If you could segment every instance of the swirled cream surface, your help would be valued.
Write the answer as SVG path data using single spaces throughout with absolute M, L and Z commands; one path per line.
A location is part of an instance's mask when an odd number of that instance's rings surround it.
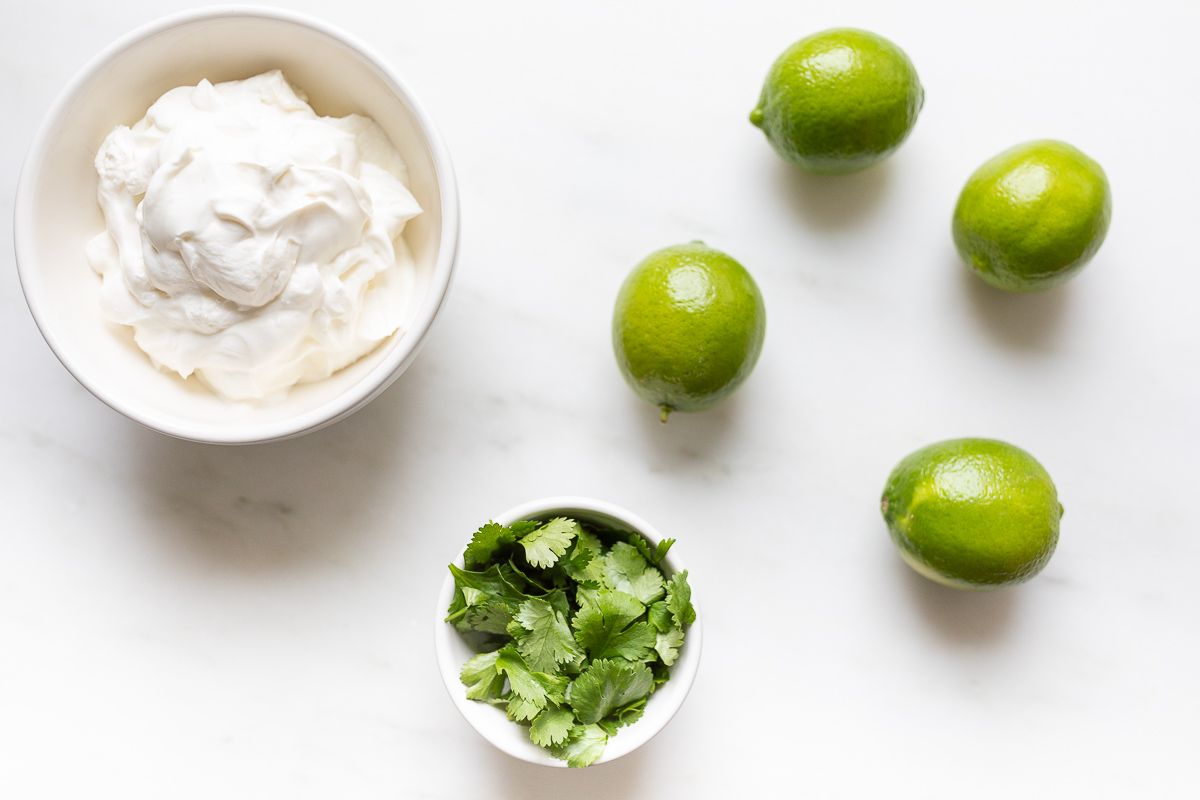
M 198 378 L 228 400 L 257 400 L 275 395 L 298 383 L 320 380 L 361 358 L 398 330 L 415 271 L 401 231 L 421 209 L 408 189 L 404 160 L 376 123 L 362 116 L 320 117 L 277 70 L 244 80 L 176 88 L 163 95 L 134 126 L 113 129 L 98 151 L 99 199 L 108 228 L 88 245 L 89 262 L 102 279 L 101 303 L 107 319 L 132 328 L 135 342 L 159 368 Z

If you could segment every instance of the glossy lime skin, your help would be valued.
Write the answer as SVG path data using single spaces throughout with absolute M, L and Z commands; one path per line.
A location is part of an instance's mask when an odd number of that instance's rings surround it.
M 904 51 L 885 38 L 859 29 L 833 29 L 813 35 L 794 43 L 775 61 L 765 80 L 756 109 L 751 112 L 750 121 L 762 129 L 779 156 L 813 173 L 840 174 L 864 169 L 887 157 L 907 138 L 924 103 L 924 91 L 914 67 Z
M 1024 450 L 998 440 L 966 438 L 932 444 L 907 456 L 893 469 L 882 494 L 881 509 L 893 540 L 904 560 L 920 574 L 951 587 L 980 589 L 994 588 L 1026 581 L 1038 573 L 1052 556 L 1058 541 L 1062 510 L 1053 481 L 1040 463 Z
M 709 408 L 729 395 L 748 377 L 760 355 L 765 333 L 766 314 L 761 294 L 751 275 L 733 258 L 698 241 L 657 250 L 637 265 L 623 283 L 615 304 L 612 331 L 614 351 L 622 373 L 637 395 L 661 408 L 663 419 L 672 411 L 696 411 Z
M 1098 163 L 1069 144 L 1049 139 L 1021 144 L 990 159 L 969 178 L 958 199 L 951 226 L 955 244 L 962 260 L 990 285 L 1007 291 L 1026 292 L 1045 289 L 1064 283 L 1089 262 L 1104 241 L 1111 220 L 1112 201 L 1108 179 Z

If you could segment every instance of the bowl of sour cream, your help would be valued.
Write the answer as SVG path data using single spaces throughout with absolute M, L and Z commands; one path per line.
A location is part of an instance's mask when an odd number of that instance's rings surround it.
M 233 444 L 269 441 L 307 433 L 344 418 L 375 398 L 411 364 L 443 303 L 451 281 L 458 240 L 458 199 L 449 155 L 427 115 L 392 68 L 351 37 L 311 18 L 269 8 L 199 10 L 153 22 L 116 42 L 89 63 L 54 102 L 25 161 L 15 204 L 14 233 L 20 282 L 38 327 L 61 363 L 98 399 L 145 426 L 182 439 Z

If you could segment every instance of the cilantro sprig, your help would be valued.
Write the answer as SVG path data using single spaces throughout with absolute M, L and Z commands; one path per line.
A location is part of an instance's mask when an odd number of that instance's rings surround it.
M 478 653 L 464 664 L 460 673 L 468 698 L 501 708 L 511 721 L 528 727 L 530 740 L 574 768 L 592 765 L 619 728 L 639 720 L 652 693 L 665 682 L 684 645 L 686 628 L 696 619 L 686 571 L 666 576 L 660 567 L 674 540 L 666 539 L 653 548 L 640 535 L 597 527 L 559 516 L 546 521 L 520 521 L 507 526 L 490 521 L 474 533 L 464 555 L 464 568 L 449 566 L 457 587 L 445 620 L 459 630 Z

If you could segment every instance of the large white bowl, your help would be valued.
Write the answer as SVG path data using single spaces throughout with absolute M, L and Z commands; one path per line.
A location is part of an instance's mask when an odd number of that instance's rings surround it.
M 567 763 L 554 758 L 529 740 L 527 727 L 509 721 L 502 709 L 468 699 L 459 677 L 461 667 L 474 653 L 455 628 L 443 620 L 456 590 L 453 578 L 448 572 L 439 594 L 434 624 L 435 649 L 440 673 L 453 702 L 471 726 L 494 746 L 509 755 L 530 763 L 555 767 L 566 767 Z M 695 680 L 702 648 L 702 622 L 699 616 L 688 629 L 678 660 L 670 669 L 670 680 L 651 695 L 642 718 L 611 737 L 597 764 L 612 761 L 630 753 L 649 741 L 667 725 L 681 707 Z M 522 519 L 545 519 L 562 516 L 641 534 L 654 546 L 663 536 L 646 521 L 617 505 L 589 498 L 568 496 L 543 498 L 517 506 L 494 518 L 497 523 L 509 524 Z M 677 544 L 668 554 L 660 568 L 669 576 L 685 568 L 678 559 Z M 461 550 L 454 562 L 460 569 L 465 565 Z M 689 574 L 689 583 L 696 586 Z
M 146 426 L 180 438 L 217 443 L 252 443 L 308 433 L 353 413 L 379 394 L 410 365 L 448 291 L 457 248 L 459 219 L 457 192 L 448 152 L 416 98 L 389 66 L 350 36 L 308 17 L 271 9 L 223 8 L 190 12 L 151 23 L 115 42 L 80 71 L 53 105 L 36 137 L 23 169 L 16 200 L 14 230 L 19 276 L 31 311 L 48 344 L 67 369 L 101 401 Z M 261 405 L 228 403 L 196 383 L 156 370 L 126 329 L 106 323 L 99 308 L 99 283 L 85 259 L 85 243 L 105 227 L 96 199 L 97 177 L 92 163 L 101 141 L 115 125 L 135 123 L 160 95 L 176 86 L 245 78 L 276 67 L 305 91 L 318 113 L 339 116 L 355 112 L 370 116 L 383 127 L 408 164 L 411 188 L 424 212 L 408 224 L 404 235 L 414 255 L 419 274 L 401 331 L 361 360 L 326 380 L 293 388 L 284 401 Z

